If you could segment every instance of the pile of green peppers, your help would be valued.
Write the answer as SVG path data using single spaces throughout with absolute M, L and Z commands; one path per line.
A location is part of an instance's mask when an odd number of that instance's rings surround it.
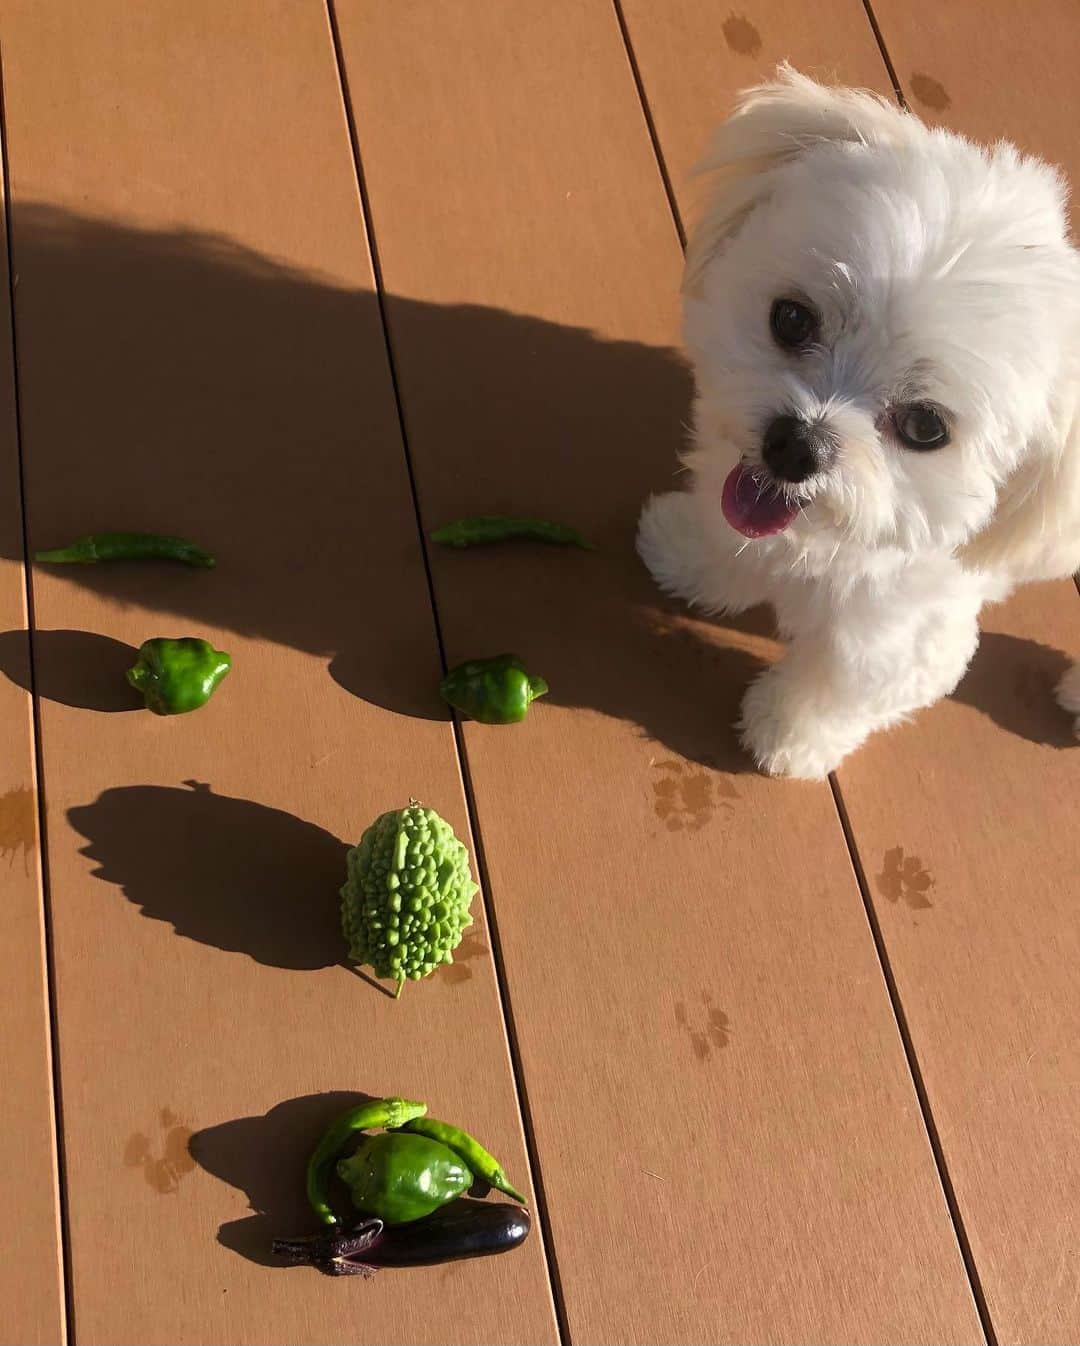
M 329 1232 L 304 1238 L 275 1240 L 272 1251 L 290 1261 L 310 1264 L 330 1275 L 369 1274 L 380 1265 L 421 1265 L 507 1251 L 521 1243 L 531 1227 L 523 1196 L 510 1182 L 498 1161 L 466 1131 L 427 1117 L 427 1104 L 396 1098 L 373 1099 L 343 1114 L 328 1128 L 310 1156 L 306 1176 L 307 1200 Z M 348 1190 L 354 1212 L 344 1221 L 331 1203 L 330 1186 L 335 1171 Z M 478 1183 L 505 1193 L 522 1206 L 461 1199 Z M 342 1155 L 359 1133 L 383 1127 L 377 1134 L 361 1134 L 350 1155 Z

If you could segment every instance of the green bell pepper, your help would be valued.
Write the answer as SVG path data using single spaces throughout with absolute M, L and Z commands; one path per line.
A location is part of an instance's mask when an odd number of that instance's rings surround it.
M 532 701 L 548 692 L 548 684 L 543 678 L 529 675 L 518 657 L 508 653 L 491 658 L 467 661 L 450 670 L 440 684 L 440 695 L 452 707 L 479 722 L 487 724 L 511 724 L 523 720 Z
M 144 642 L 139 650 L 137 663 L 127 671 L 127 681 L 144 695 L 147 708 L 159 715 L 176 715 L 203 707 L 231 667 L 231 658 L 227 653 L 214 649 L 207 641 L 192 637 L 176 639 L 156 638 Z
M 336 1172 L 349 1188 L 353 1204 L 360 1213 L 382 1220 L 386 1226 L 405 1224 L 422 1218 L 467 1191 L 473 1185 L 474 1175 L 454 1152 L 436 1140 L 403 1132 L 391 1132 L 364 1137 L 352 1155 L 339 1161 Z

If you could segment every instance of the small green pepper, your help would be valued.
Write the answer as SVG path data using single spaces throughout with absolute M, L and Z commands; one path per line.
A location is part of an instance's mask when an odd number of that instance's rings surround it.
M 473 1185 L 474 1176 L 458 1155 L 444 1145 L 422 1136 L 399 1131 L 364 1137 L 352 1155 L 337 1162 L 337 1173 L 349 1188 L 352 1203 L 361 1214 L 382 1220 L 388 1226 L 405 1224 L 421 1218 L 466 1192 Z
M 548 684 L 543 678 L 529 675 L 517 656 L 509 653 L 486 659 L 465 661 L 450 670 L 440 684 L 440 694 L 449 705 L 479 722 L 487 724 L 511 724 L 523 720 L 532 701 L 548 692 Z
M 34 552 L 34 560 L 44 563 L 62 563 L 93 564 L 101 561 L 122 560 L 160 559 L 178 561 L 191 566 L 211 568 L 216 564 L 215 558 L 199 546 L 183 538 L 153 534 L 133 533 L 104 533 L 81 538 L 65 547 Z
M 596 550 L 576 529 L 560 523 L 530 518 L 501 516 L 479 516 L 453 521 L 431 533 L 432 540 L 440 544 L 461 548 L 516 539 L 538 541 L 554 545 L 573 546 L 586 550 Z
M 178 639 L 156 638 L 144 642 L 139 649 L 137 662 L 126 674 L 129 684 L 144 695 L 147 708 L 161 716 L 185 713 L 203 707 L 231 667 L 231 657 L 226 653 L 217 650 L 201 638 L 187 637 Z
M 427 1112 L 426 1104 L 399 1098 L 369 1099 L 339 1116 L 325 1132 L 308 1161 L 306 1180 L 306 1191 L 309 1203 L 325 1224 L 337 1224 L 337 1217 L 329 1203 L 328 1190 L 330 1174 L 335 1160 L 356 1132 L 379 1127 L 397 1128 Z
M 459 1128 L 422 1115 L 405 1123 L 402 1129 L 413 1134 L 425 1136 L 440 1143 L 455 1153 L 467 1166 L 473 1174 L 489 1186 L 505 1193 L 524 1205 L 527 1199 L 509 1182 L 501 1165 L 475 1138 Z

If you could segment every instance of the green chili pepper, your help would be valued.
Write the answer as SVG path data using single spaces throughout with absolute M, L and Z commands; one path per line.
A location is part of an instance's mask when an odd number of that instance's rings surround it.
M 35 552 L 34 558 L 37 562 L 90 564 L 102 561 L 121 560 L 161 559 L 178 561 L 191 566 L 211 568 L 216 565 L 216 558 L 194 543 L 183 538 L 152 534 L 132 533 L 105 533 L 81 538 L 65 547 Z
M 232 666 L 229 654 L 217 650 L 204 640 L 192 637 L 176 639 L 156 638 L 144 642 L 139 649 L 137 662 L 126 674 L 128 682 L 144 695 L 147 708 L 159 715 L 174 715 L 189 712 L 204 706 Z
M 405 1123 L 402 1129 L 407 1132 L 423 1136 L 440 1143 L 455 1153 L 467 1166 L 476 1177 L 481 1179 L 489 1186 L 503 1192 L 522 1204 L 526 1204 L 526 1198 L 512 1186 L 499 1162 L 468 1133 L 460 1129 L 426 1116 L 421 1116 Z
M 437 543 L 459 548 L 494 543 L 512 539 L 533 540 L 555 545 L 572 546 L 587 550 L 596 550 L 576 529 L 560 523 L 530 518 L 499 516 L 477 516 L 458 520 L 447 524 L 432 533 L 430 538 Z
M 466 1192 L 473 1185 L 474 1175 L 456 1153 L 433 1139 L 400 1131 L 364 1137 L 352 1155 L 337 1162 L 337 1173 L 349 1188 L 353 1204 L 361 1214 L 379 1219 L 387 1226 L 406 1224 L 422 1218 Z
M 307 1198 L 313 1209 L 326 1224 L 336 1224 L 339 1220 L 329 1203 L 328 1189 L 330 1176 L 335 1160 L 356 1132 L 379 1127 L 399 1128 L 412 1119 L 423 1116 L 427 1110 L 426 1104 L 398 1098 L 372 1099 L 339 1116 L 325 1132 L 308 1161 L 306 1180 Z
M 543 678 L 529 675 L 519 659 L 514 654 L 504 654 L 491 658 L 467 661 L 451 669 L 440 683 L 440 694 L 445 701 L 457 710 L 484 724 L 507 724 L 520 722 L 525 716 L 532 701 L 548 692 L 548 684 Z

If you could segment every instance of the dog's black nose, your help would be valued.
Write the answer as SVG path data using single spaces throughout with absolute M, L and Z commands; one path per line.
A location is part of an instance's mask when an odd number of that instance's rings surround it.
M 775 478 L 788 482 L 800 483 L 826 468 L 834 455 L 834 446 L 828 433 L 798 417 L 790 415 L 782 415 L 775 418 L 766 428 L 763 440 L 763 461 Z

